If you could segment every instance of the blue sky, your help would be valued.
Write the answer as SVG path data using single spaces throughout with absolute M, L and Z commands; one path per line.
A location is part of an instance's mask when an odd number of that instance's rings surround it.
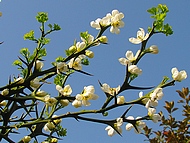
M 49 68 L 57 56 L 65 56 L 64 50 L 70 47 L 75 39 L 80 41 L 80 32 L 87 31 L 95 37 L 98 31 L 90 27 L 90 22 L 100 17 L 100 19 L 115 8 L 124 13 L 125 17 L 123 21 L 125 22 L 125 27 L 121 29 L 121 33 L 118 35 L 106 31 L 104 35 L 108 37 L 109 45 L 102 45 L 98 47 L 93 47 L 91 50 L 95 53 L 95 57 L 90 62 L 90 66 L 84 68 L 84 70 L 94 75 L 92 78 L 78 73 L 70 77 L 67 83 L 71 85 L 73 89 L 73 95 L 81 92 L 84 86 L 91 85 L 95 85 L 96 93 L 101 98 L 92 102 L 92 106 L 88 107 L 83 107 L 80 109 L 98 109 L 105 100 L 105 96 L 99 87 L 98 80 L 107 83 L 114 88 L 123 82 L 125 71 L 125 67 L 118 62 L 118 58 L 124 57 L 127 50 L 131 50 L 135 53 L 141 46 L 132 44 L 127 39 L 136 35 L 137 30 L 141 27 L 147 31 L 147 27 L 152 25 L 152 20 L 146 10 L 161 3 L 167 5 L 170 11 L 167 16 L 166 21 L 173 27 L 174 35 L 166 37 L 164 34 L 158 34 L 152 37 L 146 46 L 157 45 L 160 51 L 158 55 L 149 54 L 142 58 L 138 65 L 143 71 L 142 75 L 135 80 L 132 84 L 139 86 L 156 86 L 161 81 L 163 76 L 167 76 L 171 78 L 171 68 L 176 67 L 180 70 L 185 69 L 189 74 L 190 72 L 188 59 L 189 55 L 189 24 L 190 20 L 189 13 L 189 7 L 190 1 L 183 2 L 176 0 L 155 0 L 137 1 L 139 0 L 119 1 L 102 1 L 98 0 L 94 1 L 80 0 L 59 0 L 55 1 L 51 0 L 46 1 L 40 0 L 36 1 L 12 0 L 3 0 L 0 4 L 0 11 L 4 14 L 0 19 L 0 41 L 5 41 L 0 47 L 0 57 L 1 79 L 0 86 L 7 84 L 9 76 L 18 75 L 19 73 L 16 68 L 12 66 L 12 62 L 19 56 L 19 50 L 24 47 L 28 48 L 32 51 L 36 46 L 32 41 L 23 41 L 23 35 L 31 30 L 35 30 L 35 36 L 39 37 L 39 24 L 35 19 L 37 12 L 47 12 L 49 16 L 49 23 L 56 23 L 60 25 L 63 30 L 50 34 L 51 42 L 46 46 L 48 54 L 44 59 L 44 69 Z M 143 142 L 144 136 L 135 134 L 134 131 L 127 132 L 123 125 L 123 136 L 116 135 L 112 137 L 108 136 L 105 130 L 105 125 L 92 123 L 83 121 L 78 122 L 73 119 L 63 120 L 63 126 L 68 129 L 68 133 L 62 142 L 70 143 L 75 142 L 91 143 L 104 142 L 112 142 L 110 143 L 123 142 L 129 143 L 138 142 Z M 157 111 L 163 110 L 164 100 L 170 101 L 179 99 L 175 90 L 189 86 L 190 79 L 188 78 L 180 83 L 176 83 L 175 87 L 164 88 L 164 97 L 157 108 Z M 146 114 L 146 109 L 140 106 L 132 108 L 128 115 L 141 116 Z M 124 107 L 120 109 L 112 110 L 109 114 L 108 119 L 114 119 L 118 117 L 128 108 Z M 128 101 L 138 97 L 138 91 L 131 91 L 122 93 Z M 44 87 L 52 96 L 57 94 L 54 85 Z M 70 106 L 59 113 L 63 114 L 69 111 L 78 111 Z M 149 122 L 146 123 L 152 127 L 157 128 L 158 126 Z M 17 135 L 14 140 L 18 140 L 22 137 Z M 93 115 L 91 117 L 102 117 Z

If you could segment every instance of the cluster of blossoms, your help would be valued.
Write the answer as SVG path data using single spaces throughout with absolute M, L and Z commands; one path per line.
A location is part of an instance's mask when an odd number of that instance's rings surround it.
M 124 18 L 124 14 L 120 12 L 117 10 L 113 10 L 112 13 L 108 13 L 106 16 L 101 19 L 101 18 L 96 19 L 96 20 L 91 22 L 90 24 L 92 27 L 98 29 L 96 30 L 100 30 L 102 27 L 106 27 L 111 26 L 110 31 L 112 33 L 118 34 L 120 33 L 120 29 L 118 29 L 124 27 L 124 22 L 121 20 Z
M 84 89 L 81 94 L 77 94 L 76 97 L 77 98 L 73 101 L 72 105 L 77 108 L 83 106 L 81 105 L 87 106 L 91 105 L 89 101 L 90 100 L 96 100 L 98 97 L 98 95 L 94 94 L 95 92 L 94 86 L 90 85 L 91 86 L 85 86 Z

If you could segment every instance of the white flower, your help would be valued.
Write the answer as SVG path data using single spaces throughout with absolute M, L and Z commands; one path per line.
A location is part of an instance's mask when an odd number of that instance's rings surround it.
M 77 94 L 76 96 L 76 100 L 81 101 L 83 102 L 81 103 L 85 106 L 87 106 L 91 105 L 89 101 L 90 100 L 96 100 L 98 97 L 98 95 L 94 94 L 95 90 L 93 86 L 89 85 L 91 86 L 86 86 L 88 87 L 85 86 L 83 91 L 82 94 Z
M 110 32 L 112 33 L 119 34 L 120 33 L 120 29 L 118 29 L 124 27 L 124 22 L 121 20 L 124 18 L 124 14 L 119 12 L 118 10 L 114 10 L 112 11 L 111 20 L 111 25 Z
M 76 44 L 77 52 L 79 52 L 84 49 L 86 45 L 85 42 L 83 42 L 86 40 L 82 39 L 85 40 L 82 42 L 77 42 Z
M 55 105 L 55 104 L 57 101 L 57 99 L 53 97 L 50 97 L 50 95 L 46 95 L 44 98 L 44 102 L 45 102 L 47 106 L 51 106 Z
M 35 64 L 36 71 L 37 70 L 41 70 L 44 64 L 42 64 L 44 63 L 39 60 L 37 60 Z
M 104 83 L 101 88 L 104 92 L 109 94 L 113 96 L 117 95 L 120 90 L 120 84 L 119 86 L 115 88 L 111 88 L 107 83 Z
M 31 137 L 29 136 L 24 136 L 24 138 L 22 138 L 22 141 L 25 143 L 29 143 L 31 141 Z
M 123 123 L 123 119 L 121 118 L 117 118 L 116 121 L 118 122 L 114 123 L 114 126 L 119 133 L 121 134 L 122 132 L 122 128 L 121 127 Z M 104 129 L 108 131 L 108 135 L 111 136 L 112 136 L 117 132 L 110 126 L 108 126 Z
M 62 72 L 67 72 L 68 71 L 68 67 L 66 63 L 64 62 L 61 62 L 57 63 L 57 73 L 60 74 Z
M 1 90 L 1 95 L 5 96 L 9 94 L 9 89 L 5 88 L 7 89 L 4 89 L 2 92 Z
M 154 114 L 156 113 L 156 109 L 154 108 L 148 108 L 148 114 L 150 118 L 150 120 L 151 118 L 153 122 L 156 123 L 161 120 L 161 116 L 158 114 Z
M 101 19 L 99 18 L 94 21 L 93 20 L 90 24 L 92 27 L 97 29 L 97 30 L 101 29 L 101 26 L 104 27 L 111 25 L 110 32 L 113 33 L 119 34 L 120 33 L 120 29 L 118 29 L 124 27 L 124 22 L 121 20 L 124 18 L 124 14 L 120 12 L 117 10 L 113 10 L 112 13 L 108 13 L 106 16 Z
M 145 107 L 147 108 L 152 107 L 156 107 L 158 104 L 158 100 L 161 100 L 163 96 L 164 95 L 162 91 L 164 89 L 160 88 L 156 88 L 150 95 L 149 99 L 148 99 L 146 104 Z
M 60 93 L 64 96 L 68 96 L 71 95 L 72 91 L 72 87 L 71 89 L 70 85 L 63 86 L 65 87 L 63 89 L 60 85 L 56 85 L 56 88 L 59 92 Z
M 156 45 L 152 45 L 149 49 L 152 54 L 158 54 L 159 52 L 159 50 L 157 46 Z
M 49 122 L 44 125 L 44 130 L 48 132 L 51 132 L 54 128 L 55 130 L 55 126 L 53 122 Z
M 148 38 L 149 36 L 148 32 L 145 36 L 145 32 L 143 28 L 138 28 L 140 29 L 137 33 L 137 38 L 131 37 L 133 38 L 129 38 L 129 41 L 134 44 L 138 44 L 142 42 Z
M 123 96 L 118 96 L 117 99 L 117 104 L 124 104 L 125 102 L 125 97 Z
M 68 64 L 69 66 L 69 68 L 73 68 L 77 70 L 82 70 L 81 59 L 82 58 L 77 57 L 79 58 L 72 58 Z
M 141 133 L 142 131 L 141 130 L 146 126 L 145 122 L 144 122 L 140 120 L 136 121 L 135 125 L 137 129 L 137 130 L 134 131 L 137 133 Z M 130 123 L 129 122 L 126 126 L 126 130 L 128 130 L 128 131 L 132 129 L 134 126 Z M 125 119 L 130 120 L 134 120 L 134 117 L 133 116 L 129 116 Z M 136 120 L 141 118 L 142 117 L 137 117 Z
M 93 42 L 94 41 L 94 37 L 93 36 L 89 34 L 88 39 L 85 39 L 81 37 L 81 40 L 85 43 L 89 44 Z
M 134 55 L 132 51 L 127 51 L 125 55 L 127 57 L 125 58 L 119 58 L 119 61 L 121 64 L 126 66 L 136 60 L 139 55 L 140 51 L 139 49 L 134 57 Z
M 179 71 L 178 70 L 176 67 L 174 69 L 173 67 L 171 71 L 172 75 L 172 78 L 177 81 L 181 82 L 183 80 L 187 78 L 187 74 L 185 70 Z
M 30 86 L 34 88 L 38 88 L 40 86 L 40 82 L 39 78 L 35 78 L 35 79 L 30 81 Z
M 143 71 L 136 66 L 138 65 L 131 65 L 128 67 L 128 71 L 132 74 L 140 75 L 142 72 Z
M 98 29 L 97 30 L 101 29 L 100 24 L 101 18 L 96 19 L 95 21 L 91 21 L 90 23 L 91 27 Z
M 72 105 L 76 108 L 81 107 L 82 106 L 82 102 L 78 100 L 75 99 L 72 103 Z

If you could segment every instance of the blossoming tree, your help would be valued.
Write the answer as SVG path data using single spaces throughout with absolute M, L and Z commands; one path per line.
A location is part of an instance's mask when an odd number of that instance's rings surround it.
M 46 37 L 53 32 L 61 30 L 61 27 L 57 24 L 46 24 L 48 20 L 48 14 L 44 12 L 39 12 L 36 17 L 37 21 L 41 24 L 40 29 L 40 38 L 35 38 L 33 29 L 24 35 L 24 39 L 37 43 L 32 55 L 28 48 L 22 48 L 20 52 L 22 56 L 15 60 L 13 64 L 17 66 L 20 71 L 20 75 L 18 76 L 10 77 L 8 84 L 4 86 L 0 87 L 1 92 L 0 97 L 1 113 L 0 140 L 4 140 L 11 143 L 15 142 L 10 135 L 17 132 L 17 129 L 25 128 L 31 132 L 19 140 L 19 142 L 27 143 L 31 141 L 38 142 L 38 137 L 43 135 L 44 139 L 43 143 L 48 142 L 54 143 L 59 141 L 58 140 L 66 135 L 66 130 L 62 124 L 66 118 L 73 118 L 77 120 L 81 120 L 104 124 L 106 125 L 105 129 L 110 137 L 116 134 L 122 135 L 122 125 L 125 124 L 126 130 L 134 129 L 137 134 L 147 130 L 146 120 L 152 120 L 155 124 L 162 119 L 162 114 L 156 112 L 156 107 L 164 95 L 162 90 L 166 87 L 173 86 L 175 82 L 180 82 L 187 78 L 187 74 L 184 70 L 180 71 L 175 67 L 171 69 L 172 78 L 171 82 L 167 76 L 157 86 L 149 87 L 140 87 L 132 85 L 133 80 L 142 74 L 143 70 L 139 68 L 138 64 L 142 57 L 148 54 L 158 54 L 159 50 L 157 46 L 153 45 L 147 48 L 148 40 L 157 33 L 162 33 L 169 37 L 173 32 L 171 26 L 164 21 L 168 10 L 167 6 L 161 4 L 156 7 L 150 8 L 148 11 L 154 20 L 152 26 L 148 28 L 147 32 L 141 27 L 137 32 L 137 36 L 129 38 L 129 42 L 136 44 L 140 44 L 140 48 L 135 54 L 131 51 L 126 51 L 125 57 L 117 60 L 126 67 L 126 70 L 123 83 L 116 87 L 112 87 L 108 84 L 99 82 L 100 88 L 105 96 L 105 101 L 101 107 L 93 110 L 79 110 L 83 106 L 90 106 L 91 104 L 90 100 L 98 100 L 99 95 L 96 94 L 94 86 L 92 85 L 85 86 L 83 90 L 76 95 L 72 96 L 72 85 L 67 84 L 68 77 L 78 72 L 91 77 L 91 74 L 83 70 L 83 65 L 89 65 L 89 59 L 94 57 L 94 52 L 90 49 L 95 46 L 108 43 L 108 38 L 103 34 L 107 30 L 114 34 L 119 34 L 121 29 L 125 24 L 123 21 L 124 13 L 114 10 L 106 15 L 105 17 L 96 19 L 90 23 L 91 27 L 98 29 L 98 33 L 95 37 L 87 32 L 81 32 L 80 35 L 81 41 L 75 41 L 72 46 L 65 50 L 66 55 L 63 57 L 57 57 L 54 63 L 52 61 L 52 67 L 43 70 L 43 59 L 46 55 L 46 50 L 45 46 L 50 42 L 50 39 Z M 131 106 L 140 105 L 147 109 L 147 114 L 142 117 L 127 116 L 128 111 L 133 107 Z M 108 116 L 108 113 L 113 109 L 121 107 L 126 105 L 127 109 L 117 119 L 107 120 L 103 116 Z M 125 91 L 125 95 L 129 89 L 139 90 L 139 98 L 131 101 L 126 100 L 124 95 L 119 95 Z M 54 84 L 52 84 L 57 92 L 57 96 L 50 96 L 51 94 L 41 89 L 48 84 L 50 79 L 54 79 Z M 75 108 L 79 108 L 78 112 L 68 112 L 57 115 L 56 112 L 66 108 L 70 103 Z M 102 114 L 102 118 L 84 117 L 85 114 Z M 16 111 L 22 111 L 22 113 L 16 117 L 13 116 Z M 143 95 L 142 91 L 147 89 L 152 89 Z M 43 103 L 43 106 L 42 106 L 38 103 Z M 48 25 L 49 29 L 45 30 Z

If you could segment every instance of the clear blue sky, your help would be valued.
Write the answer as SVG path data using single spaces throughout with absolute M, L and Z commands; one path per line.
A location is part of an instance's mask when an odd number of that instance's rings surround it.
M 114 9 L 117 9 L 125 14 L 125 19 L 124 17 L 125 27 L 121 29 L 120 35 L 111 34 L 108 30 L 105 34 L 109 40 L 109 44 L 92 48 L 95 54 L 94 60 L 92 59 L 89 67 L 85 67 L 84 70 L 94 75 L 92 78 L 78 73 L 70 78 L 67 83 L 71 85 L 73 89 L 73 95 L 81 92 L 84 86 L 90 85 L 94 85 L 96 89 L 96 93 L 101 97 L 97 100 L 92 102 L 92 107 L 82 107 L 81 109 L 98 109 L 105 100 L 105 96 L 100 89 L 97 81 L 105 82 L 114 88 L 123 82 L 125 71 L 125 67 L 118 62 L 118 58 L 124 57 L 127 50 L 131 50 L 135 52 L 140 48 L 140 45 L 134 45 L 128 42 L 128 38 L 136 35 L 137 30 L 141 27 L 147 31 L 147 27 L 152 24 L 152 20 L 146 10 L 161 3 L 167 5 L 170 11 L 167 16 L 166 21 L 173 27 L 174 35 L 167 37 L 161 34 L 153 36 L 146 46 L 157 45 L 160 51 L 158 55 L 149 54 L 140 61 L 139 66 L 143 71 L 142 75 L 132 83 L 138 86 L 155 86 L 161 81 L 163 76 L 169 76 L 171 79 L 171 68 L 176 67 L 180 70 L 184 69 L 190 74 L 188 57 L 190 52 L 189 45 L 189 23 L 190 25 L 189 9 L 190 1 L 166 0 L 158 1 L 148 0 L 144 1 L 136 0 L 121 1 L 81 0 L 59 0 L 55 1 L 51 0 L 47 1 L 41 0 L 36 1 L 12 0 L 3 0 L 0 4 L 0 11 L 4 14 L 0 19 L 0 41 L 5 41 L 0 47 L 0 57 L 1 79 L 0 86 L 7 84 L 9 76 L 18 75 L 19 73 L 16 68 L 12 66 L 12 62 L 19 56 L 19 50 L 24 47 L 28 47 L 32 51 L 36 45 L 30 41 L 24 41 L 23 36 L 27 31 L 35 30 L 35 37 L 39 36 L 39 25 L 35 19 L 37 12 L 48 12 L 49 16 L 49 23 L 56 23 L 60 25 L 63 30 L 50 34 L 51 42 L 47 47 L 48 56 L 44 58 L 45 69 L 49 67 L 56 57 L 65 55 L 64 50 L 73 44 L 74 39 L 80 40 L 79 32 L 87 31 L 95 37 L 98 31 L 90 27 L 89 23 L 99 17 L 101 18 Z M 113 143 L 138 143 L 143 142 L 144 136 L 135 134 L 133 131 L 125 131 L 125 126 L 123 126 L 123 137 L 116 135 L 112 137 L 108 136 L 105 130 L 105 125 L 92 123 L 83 121 L 78 122 L 73 119 L 63 120 L 63 126 L 68 129 L 68 135 L 60 142 L 71 143 L 75 142 L 88 143 L 106 142 Z M 163 109 L 164 100 L 170 101 L 179 99 L 175 90 L 189 86 L 189 78 L 180 83 L 176 83 L 176 87 L 171 87 L 164 89 L 164 97 L 157 108 L 158 112 Z M 146 109 L 140 106 L 136 106 L 127 115 L 142 116 L 147 113 Z M 114 119 L 118 117 L 124 112 L 127 107 L 119 109 L 112 110 L 109 115 L 108 119 Z M 125 97 L 127 101 L 138 97 L 138 91 L 131 91 L 122 93 Z M 58 95 L 53 85 L 44 88 L 53 95 Z M 61 111 L 60 114 L 64 114 L 68 111 L 76 111 L 73 107 L 69 106 Z M 157 128 L 157 126 L 149 121 L 148 124 L 152 127 Z M 22 137 L 17 135 L 14 140 L 16 141 Z M 92 117 L 101 117 L 92 115 Z M 23 129 L 23 134 L 25 133 Z

